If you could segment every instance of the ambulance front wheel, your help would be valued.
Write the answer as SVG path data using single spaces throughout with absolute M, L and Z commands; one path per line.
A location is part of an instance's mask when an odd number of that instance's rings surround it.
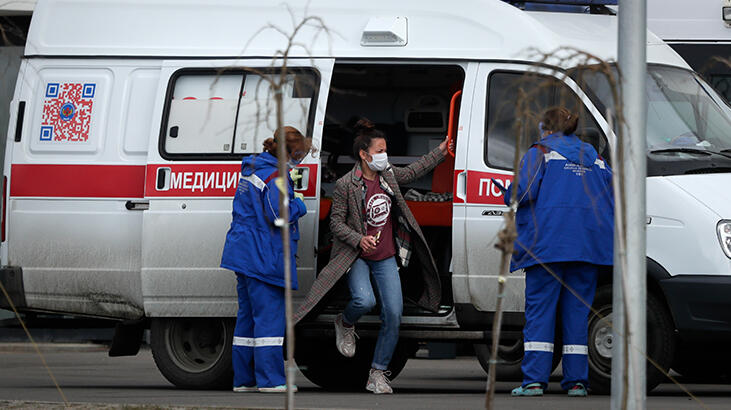
M 616 342 L 612 333 L 612 284 L 607 284 L 597 289 L 593 304 L 594 312 L 590 312 L 588 329 L 589 365 L 589 382 L 592 393 L 609 394 L 611 389 L 611 362 L 613 346 Z M 648 287 L 646 310 L 646 351 L 649 358 L 663 370 L 658 369 L 654 364 L 648 361 L 646 367 L 646 387 L 649 392 L 663 381 L 673 361 L 676 341 L 674 334 L 675 328 L 670 313 L 662 299 L 652 292 Z
M 156 318 L 151 321 L 150 336 L 151 349 L 155 363 L 164 377 L 177 387 L 196 389 L 231 389 L 233 380 L 233 373 L 231 357 L 234 323 L 233 319 L 221 318 Z

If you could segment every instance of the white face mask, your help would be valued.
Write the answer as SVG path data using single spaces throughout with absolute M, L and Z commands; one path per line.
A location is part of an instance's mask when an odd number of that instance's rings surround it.
M 292 169 L 299 165 L 302 161 L 302 159 L 298 160 L 293 160 L 295 159 L 290 158 L 287 163 L 288 168 Z
M 383 171 L 387 168 L 388 164 L 388 158 L 387 153 L 382 153 L 372 154 L 372 161 L 367 163 L 370 169 L 374 171 Z

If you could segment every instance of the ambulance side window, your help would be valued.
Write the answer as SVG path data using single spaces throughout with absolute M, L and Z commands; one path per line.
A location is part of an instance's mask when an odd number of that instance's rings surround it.
M 205 74 L 192 73 L 178 76 L 173 83 L 172 97 L 169 101 L 168 120 L 164 138 L 164 151 L 169 154 L 230 154 L 232 145 L 239 93 L 244 75 L 240 73 L 219 75 L 215 73 Z
M 263 76 L 255 73 L 248 73 L 245 78 L 239 105 L 239 112 L 236 123 L 234 147 L 234 153 L 242 153 L 260 151 L 264 140 L 272 136 L 276 126 L 276 105 L 269 84 Z M 319 82 L 314 72 L 308 70 L 288 74 L 282 90 L 282 111 L 284 125 L 295 127 L 307 136 L 312 136 L 308 128 L 310 124 L 310 116 L 315 114 L 313 102 Z
M 515 149 L 519 145 L 521 157 L 530 146 L 539 139 L 539 129 L 540 117 L 545 110 L 554 106 L 564 106 L 579 114 L 579 123 L 576 133 L 581 139 L 593 145 L 598 152 L 606 158 L 607 140 L 603 133 L 584 105 L 570 88 L 554 77 L 529 73 L 510 71 L 491 72 L 488 82 L 488 87 L 484 158 L 487 165 L 492 168 L 509 170 L 513 169 Z
M 261 151 L 263 140 L 273 136 L 276 126 L 277 110 L 273 91 L 268 80 L 279 78 L 279 71 L 271 68 L 259 69 L 207 70 L 189 69 L 179 71 L 173 76 L 169 90 L 160 138 L 160 151 L 162 156 L 169 159 L 201 159 L 240 160 L 242 155 Z M 315 98 L 319 84 L 319 77 L 313 69 L 290 68 L 282 89 L 283 124 L 297 128 L 306 135 L 310 135 L 316 107 Z

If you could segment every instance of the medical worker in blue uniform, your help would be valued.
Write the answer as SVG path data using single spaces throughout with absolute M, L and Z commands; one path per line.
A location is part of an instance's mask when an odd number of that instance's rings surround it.
M 234 334 L 232 353 L 234 376 L 234 392 L 286 392 L 286 382 L 283 357 L 283 342 L 285 331 L 284 277 L 283 247 L 280 228 L 274 225 L 279 215 L 279 192 L 276 181 L 279 176 L 277 169 L 276 144 L 273 139 L 267 139 L 264 144 L 264 153 L 243 158 L 241 169 L 241 176 L 233 202 L 233 219 L 227 235 L 220 266 L 236 273 L 239 306 Z M 292 177 L 286 175 L 289 204 L 289 220 L 292 276 L 292 289 L 297 289 L 297 279 L 295 257 L 299 235 L 298 219 L 306 214 L 306 208 L 300 194 L 294 194 Z M 308 152 L 309 141 L 294 127 L 285 127 L 287 152 L 290 168 L 295 166 Z
M 522 367 L 524 377 L 522 385 L 512 391 L 512 396 L 541 396 L 547 385 L 552 368 L 555 323 L 558 309 L 562 321 L 563 343 L 563 379 L 560 386 L 571 396 L 586 396 L 588 383 L 588 313 L 594 297 L 599 265 L 613 265 L 613 230 L 614 206 L 612 186 L 612 171 L 591 145 L 583 142 L 574 134 L 578 121 L 577 116 L 561 106 L 545 111 L 541 123 L 542 138 L 529 149 L 521 161 L 517 186 L 512 184 L 505 194 L 505 203 L 509 204 L 513 189 L 517 191 L 517 205 L 516 222 L 518 234 L 510 271 L 524 269 L 526 278 L 524 343 L 525 351 Z M 568 288 L 573 289 L 584 301 L 579 300 Z M 565 288 L 557 278 L 566 283 Z

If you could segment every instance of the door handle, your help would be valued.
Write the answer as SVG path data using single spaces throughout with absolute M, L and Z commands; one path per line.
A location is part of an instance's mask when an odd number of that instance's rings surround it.
M 463 201 L 466 201 L 466 182 L 467 172 L 463 171 L 458 174 L 455 189 L 455 196 Z
M 171 168 L 167 167 L 161 167 L 157 169 L 156 182 L 156 191 L 165 191 L 169 190 L 170 186 Z
M 497 210 L 483 210 L 482 212 L 482 216 L 503 216 L 504 212 L 505 211 Z
M 297 182 L 295 182 L 294 186 L 294 190 L 299 191 L 306 191 L 308 188 L 309 179 L 309 175 L 310 169 L 307 167 L 296 167 L 295 169 L 297 173 L 300 177 Z
M 127 210 L 134 211 L 141 211 L 148 210 L 149 208 L 149 201 L 135 201 L 129 200 L 125 202 L 125 207 Z

